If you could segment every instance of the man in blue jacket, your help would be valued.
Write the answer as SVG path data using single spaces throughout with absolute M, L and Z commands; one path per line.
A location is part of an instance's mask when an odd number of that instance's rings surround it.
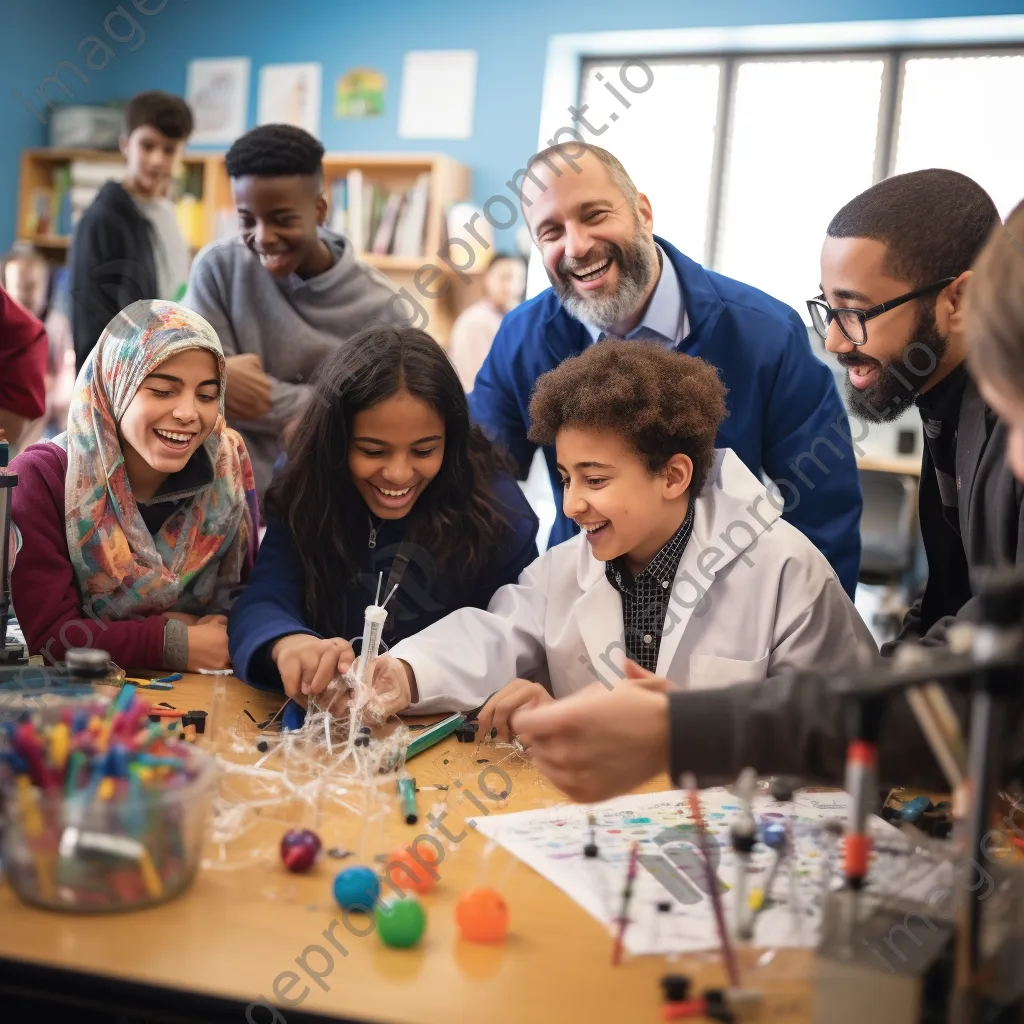
M 538 376 L 605 337 L 641 338 L 702 358 L 716 367 L 727 389 L 728 415 L 719 432 L 716 445 L 733 449 L 752 471 L 776 481 L 784 518 L 803 532 L 829 560 L 851 599 L 855 592 L 860 559 L 861 488 L 847 415 L 831 372 L 813 353 L 803 321 L 793 309 L 752 287 L 705 270 L 654 233 L 651 205 L 613 155 L 594 145 L 574 142 L 551 147 L 532 157 L 520 190 L 523 212 L 552 286 L 505 316 L 469 397 L 472 414 L 489 435 L 506 447 L 526 476 L 535 450 L 527 438 L 529 401 Z M 555 499 L 556 517 L 548 543 L 550 547 L 579 531 L 577 525 L 562 513 L 554 449 L 544 450 Z

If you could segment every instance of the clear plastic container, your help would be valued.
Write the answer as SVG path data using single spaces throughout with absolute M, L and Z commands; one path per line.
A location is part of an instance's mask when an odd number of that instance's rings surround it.
M 25 903 L 44 908 L 72 912 L 113 912 L 156 905 L 181 894 L 192 882 L 199 862 L 217 777 L 216 761 L 203 751 L 190 745 L 179 755 L 188 776 L 161 786 L 145 787 L 125 782 L 124 792 L 104 799 L 97 796 L 87 803 L 82 794 L 66 798 L 62 793 L 44 794 L 30 785 L 26 776 L 6 778 L 0 788 L 0 805 L 5 819 L 0 846 L 7 883 Z

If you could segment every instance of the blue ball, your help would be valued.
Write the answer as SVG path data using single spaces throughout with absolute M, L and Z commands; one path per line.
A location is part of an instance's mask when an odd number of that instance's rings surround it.
M 780 822 L 773 822 L 769 823 L 764 823 L 762 830 L 762 840 L 765 845 L 771 849 L 780 852 L 784 852 L 788 844 L 788 837 L 784 823 Z
M 335 898 L 340 907 L 345 910 L 362 910 L 369 913 L 377 901 L 380 893 L 380 882 L 378 876 L 372 869 L 362 866 L 353 866 L 340 871 L 334 879 L 333 890 Z

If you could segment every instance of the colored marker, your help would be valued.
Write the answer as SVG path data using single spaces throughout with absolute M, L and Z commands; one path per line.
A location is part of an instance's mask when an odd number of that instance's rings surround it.
M 402 809 L 406 824 L 413 825 L 418 822 L 418 813 L 416 801 L 416 791 L 415 778 L 400 778 L 397 783 L 397 790 L 401 801 Z
M 430 727 L 424 731 L 409 744 L 406 753 L 406 759 L 413 757 L 436 744 L 452 734 L 457 727 L 465 722 L 465 716 L 461 713 L 456 713 Z
M 612 964 L 618 966 L 621 962 L 625 932 L 629 921 L 628 914 L 638 867 L 639 844 L 635 841 L 631 845 L 630 859 L 628 865 L 625 885 L 623 891 L 618 926 L 612 953 Z

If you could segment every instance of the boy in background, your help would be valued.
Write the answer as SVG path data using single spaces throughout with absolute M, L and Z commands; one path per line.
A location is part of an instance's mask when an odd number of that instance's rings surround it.
M 201 314 L 216 330 L 227 359 L 226 413 L 229 424 L 243 436 L 250 455 L 261 502 L 290 430 L 313 395 L 312 383 L 327 357 L 375 320 L 408 324 L 391 304 L 399 297 L 387 279 L 359 259 L 350 240 L 323 227 L 328 208 L 322 167 L 323 147 L 311 134 L 291 125 L 269 124 L 255 128 L 236 140 L 224 157 L 239 220 L 239 236 L 211 243 L 197 254 L 184 304 Z
M 472 391 L 475 378 L 487 355 L 504 315 L 523 301 L 526 284 L 526 267 L 523 259 L 515 255 L 499 253 L 493 258 L 484 275 L 483 284 L 485 295 L 462 312 L 453 324 L 448 352 L 467 394 Z
M 105 327 L 115 315 L 137 299 L 180 300 L 188 281 L 191 251 L 179 227 L 173 203 L 166 197 L 175 166 L 193 129 L 193 115 L 183 99 L 157 90 L 138 94 L 126 104 L 124 133 L 119 144 L 127 165 L 123 181 L 105 183 L 75 228 L 69 260 L 72 322 L 77 368 L 81 367 Z

